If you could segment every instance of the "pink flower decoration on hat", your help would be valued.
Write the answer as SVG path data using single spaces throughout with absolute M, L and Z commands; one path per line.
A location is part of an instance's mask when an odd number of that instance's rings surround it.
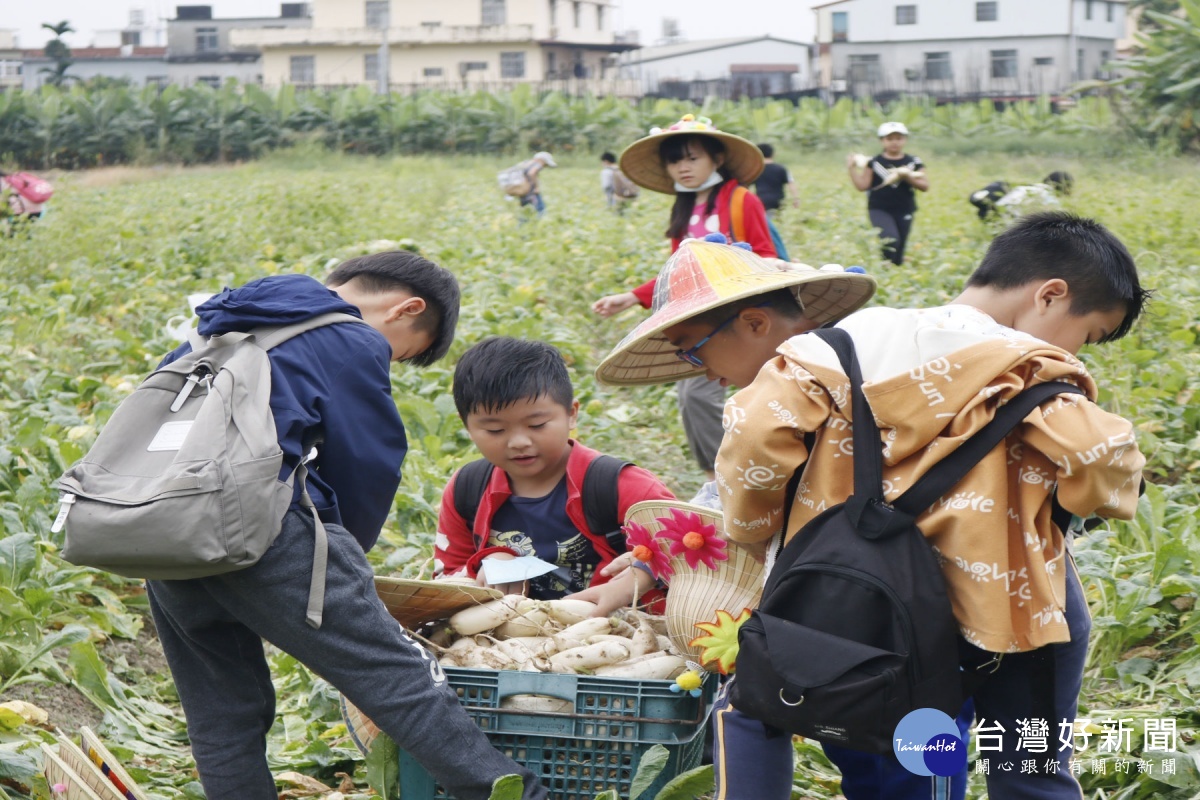
M 670 517 L 655 518 L 664 526 L 659 536 L 670 540 L 669 551 L 671 556 L 683 555 L 690 569 L 695 569 L 701 561 L 712 570 L 716 569 L 715 561 L 728 559 L 726 542 L 717 534 L 715 524 L 705 524 L 698 514 L 670 508 Z
M 663 543 L 654 537 L 647 528 L 635 522 L 630 522 L 622 527 L 626 535 L 627 546 L 636 560 L 647 565 L 652 575 L 657 579 L 664 579 L 670 576 L 673 572 L 667 555 L 663 548 Z

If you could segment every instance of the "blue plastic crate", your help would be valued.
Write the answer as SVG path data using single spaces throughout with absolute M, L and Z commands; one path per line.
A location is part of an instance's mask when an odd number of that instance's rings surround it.
M 591 800 L 602 791 L 615 788 L 622 798 L 627 798 L 641 758 L 654 744 L 662 744 L 670 753 L 666 767 L 652 786 L 634 800 L 650 800 L 673 777 L 699 765 L 704 743 L 703 733 L 717 682 L 714 676 L 707 675 L 700 698 L 670 691 L 674 681 L 618 679 L 564 674 L 443 668 L 464 707 L 488 737 L 492 745 L 539 776 L 557 800 Z M 401 795 L 405 800 L 453 800 L 410 755 L 401 750 L 399 767 Z M 518 694 L 549 695 L 574 703 L 575 712 L 534 712 L 500 708 L 503 699 Z

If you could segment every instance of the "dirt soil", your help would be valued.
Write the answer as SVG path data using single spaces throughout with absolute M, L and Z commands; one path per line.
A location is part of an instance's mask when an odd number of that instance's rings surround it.
M 97 729 L 105 713 L 71 685 L 34 682 L 21 684 L 5 692 L 4 700 L 21 700 L 35 704 L 48 712 L 50 724 L 69 734 L 77 732 L 82 725 Z M 167 664 L 152 624 L 148 620 L 136 640 L 110 639 L 98 647 L 101 658 L 120 680 L 127 683 L 134 683 L 148 676 L 159 676 L 167 673 Z

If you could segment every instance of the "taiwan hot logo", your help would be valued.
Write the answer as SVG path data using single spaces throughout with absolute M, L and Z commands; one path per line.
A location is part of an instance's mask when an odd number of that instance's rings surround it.
M 958 774 L 965 769 L 967 757 L 967 747 L 953 718 L 941 711 L 930 708 L 922 708 L 909 713 L 897 725 L 893 739 L 894 752 L 903 767 L 915 775 L 950 777 Z

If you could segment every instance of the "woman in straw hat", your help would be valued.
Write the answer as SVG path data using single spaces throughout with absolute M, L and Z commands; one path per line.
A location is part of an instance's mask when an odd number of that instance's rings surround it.
M 676 196 L 666 233 L 675 252 L 683 240 L 720 232 L 730 240 L 747 242 L 755 253 L 765 257 L 776 257 L 764 208 L 759 198 L 745 188 L 761 174 L 765 162 L 758 147 L 746 139 L 717 129 L 710 119 L 689 114 L 666 129 L 653 128 L 649 135 L 631 144 L 620 156 L 620 170 L 632 181 L 649 190 Z M 714 476 L 713 466 L 722 433 L 720 418 L 725 396 L 719 385 L 702 381 L 681 381 L 678 386 L 681 415 L 689 447 L 710 481 Z M 608 317 L 639 303 L 649 309 L 654 291 L 653 279 L 634 290 L 603 297 L 592 306 L 598 315 Z
M 619 385 L 655 384 L 701 376 L 722 385 L 746 386 L 789 338 L 837 320 L 862 306 L 875 291 L 874 279 L 830 264 L 820 269 L 760 258 L 742 249 L 711 241 L 688 241 L 672 256 L 658 276 L 652 315 L 625 337 L 602 362 L 595 373 L 602 382 Z M 729 704 L 728 694 L 722 690 L 713 712 L 716 800 L 787 800 L 791 797 L 793 753 L 790 736 L 772 734 L 762 723 L 741 714 Z M 936 797 L 960 799 L 965 795 L 966 771 L 951 779 L 919 776 L 905 770 L 896 759 L 826 746 L 826 754 L 852 781 L 842 787 L 847 800 L 901 800 Z M 670 504 L 645 503 L 635 507 L 637 521 L 665 516 Z M 696 603 L 686 590 L 675 596 L 668 592 L 668 616 L 684 602 Z M 716 492 L 701 491 L 718 502 Z M 720 516 L 706 512 L 708 518 L 720 522 Z M 608 568 L 615 571 L 624 565 L 615 562 Z M 962 719 L 962 728 L 970 723 L 969 715 Z M 741 610 L 726 608 L 733 616 Z

